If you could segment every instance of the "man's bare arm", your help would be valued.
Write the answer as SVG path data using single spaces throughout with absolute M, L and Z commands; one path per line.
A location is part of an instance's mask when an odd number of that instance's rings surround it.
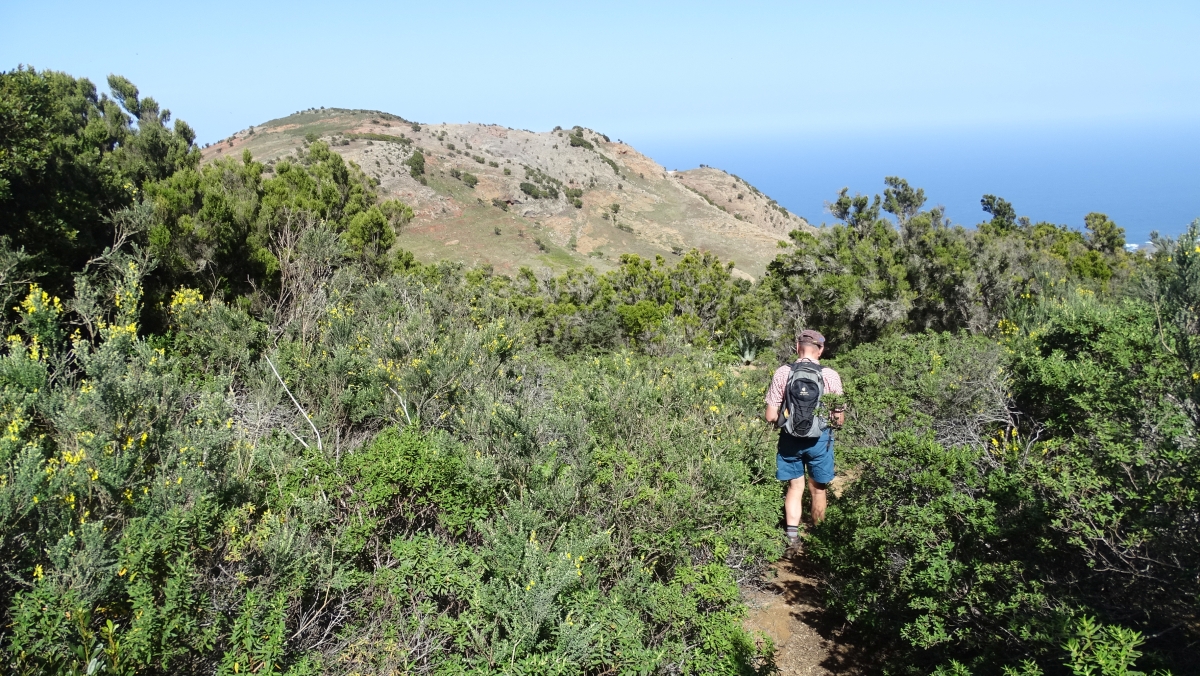
M 779 406 L 766 405 L 765 416 L 766 421 L 770 423 L 774 423 L 778 420 L 779 412 Z

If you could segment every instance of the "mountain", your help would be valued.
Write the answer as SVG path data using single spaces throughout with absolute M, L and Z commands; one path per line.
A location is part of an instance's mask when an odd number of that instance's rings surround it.
M 672 258 L 692 248 L 706 250 L 735 263 L 735 275 L 758 278 L 792 229 L 813 229 L 803 218 L 792 214 L 741 178 L 711 167 L 671 172 L 629 145 L 582 127 L 539 132 L 482 124 L 418 124 L 385 112 L 341 109 L 311 109 L 243 130 L 204 149 L 205 162 L 242 154 L 245 149 L 269 167 L 282 158 L 295 155 L 307 141 L 319 138 L 378 181 L 380 197 L 400 199 L 414 209 L 414 218 L 399 235 L 398 243 L 422 260 L 450 259 L 472 264 L 490 263 L 500 272 L 513 273 L 522 265 L 557 270 L 589 264 L 601 271 L 613 267 L 623 253 Z M 413 177 L 407 163 L 418 150 L 424 156 L 424 176 Z

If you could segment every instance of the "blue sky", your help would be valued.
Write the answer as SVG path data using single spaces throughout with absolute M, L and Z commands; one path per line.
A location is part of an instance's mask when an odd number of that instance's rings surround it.
M 400 3 L 228 2 L 180 3 L 0 2 L 0 68 L 23 63 L 87 76 L 101 85 L 107 73 L 121 73 L 194 127 L 204 142 L 311 105 L 381 109 L 423 122 L 491 122 L 536 130 L 579 123 L 665 154 L 660 161 L 704 161 L 706 147 L 753 146 L 757 158 L 776 144 L 790 149 L 845 143 L 860 152 L 866 142 L 912 144 L 916 138 L 964 139 L 1063 133 L 1126 139 L 1148 130 L 1193 129 L 1200 120 L 1200 58 L 1194 46 L 1200 31 L 1200 3 L 1192 2 L 609 2 L 603 3 L 475 2 Z M 781 180 L 780 199 L 787 205 L 790 193 Z

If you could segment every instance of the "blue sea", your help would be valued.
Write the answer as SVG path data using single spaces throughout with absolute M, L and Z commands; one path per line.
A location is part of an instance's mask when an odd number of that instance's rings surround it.
M 1146 243 L 1152 230 L 1174 238 L 1200 215 L 1200 125 L 1171 124 L 1155 128 L 1101 127 L 982 130 L 936 130 L 879 134 L 838 134 L 731 138 L 629 139 L 636 147 L 669 169 L 686 169 L 705 164 L 737 174 L 814 224 L 833 221 L 824 204 L 835 199 L 840 188 L 849 187 L 851 193 L 882 194 L 884 176 L 900 176 L 926 192 L 928 206 L 943 205 L 952 222 L 971 227 L 988 218 L 979 207 L 982 194 L 995 194 L 1011 202 L 1019 215 L 1082 229 L 1086 213 L 1103 212 L 1125 229 L 1128 244 Z

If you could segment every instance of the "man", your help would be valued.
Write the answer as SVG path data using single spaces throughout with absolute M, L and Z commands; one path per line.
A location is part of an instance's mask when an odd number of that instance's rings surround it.
M 802 512 L 802 500 L 806 473 L 811 495 L 812 522 L 820 523 L 825 517 L 827 487 L 834 477 L 834 460 L 832 428 L 843 426 L 845 417 L 844 407 L 840 406 L 831 409 L 819 403 L 815 417 L 825 426 L 819 437 L 796 437 L 781 429 L 777 449 L 777 479 L 789 482 L 785 500 L 786 532 L 790 547 L 797 545 Z M 766 420 L 771 423 L 779 422 L 792 365 L 783 365 L 776 370 L 766 396 Z M 825 345 L 825 338 L 818 331 L 807 329 L 801 332 L 796 343 L 797 361 L 818 364 Z M 843 385 L 839 374 L 831 368 L 820 367 L 824 395 L 843 395 Z

